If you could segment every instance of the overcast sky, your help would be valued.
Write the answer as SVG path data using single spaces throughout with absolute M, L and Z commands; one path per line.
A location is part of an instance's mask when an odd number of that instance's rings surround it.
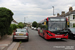
M 0 7 L 5 7 L 11 10 L 12 10 L 13 14 L 14 12 L 13 18 L 18 22 L 24 22 L 24 16 L 25 18 L 25 22 L 30 22 L 37 21 L 38 22 L 42 20 L 47 17 L 52 16 L 53 12 L 53 10 L 52 6 L 54 6 L 54 12 L 55 14 L 60 13 L 61 15 L 61 11 L 63 11 L 67 12 L 70 6 L 71 7 L 72 6 L 74 10 L 75 8 L 75 0 L 0 0 Z

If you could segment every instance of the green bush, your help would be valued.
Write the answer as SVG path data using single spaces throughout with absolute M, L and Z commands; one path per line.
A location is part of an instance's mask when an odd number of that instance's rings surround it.
M 17 27 L 18 28 L 19 27 L 15 24 L 11 24 L 11 25 L 14 31 Z
M 15 24 L 11 24 L 10 26 L 7 34 L 10 35 L 12 34 L 13 30 L 14 30 L 19 27 Z

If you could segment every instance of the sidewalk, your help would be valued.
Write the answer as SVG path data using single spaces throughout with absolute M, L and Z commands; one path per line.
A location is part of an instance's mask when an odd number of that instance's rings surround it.
M 8 46 L 12 43 L 12 35 L 5 35 L 0 41 L 0 50 L 2 50 Z

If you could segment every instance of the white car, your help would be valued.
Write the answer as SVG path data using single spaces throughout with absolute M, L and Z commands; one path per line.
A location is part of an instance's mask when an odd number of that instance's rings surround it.
M 29 36 L 27 30 L 28 29 L 16 29 L 16 30 L 13 35 L 13 41 L 17 40 L 17 39 L 21 40 L 25 40 L 28 41 L 29 40 Z
M 34 27 L 34 30 L 38 29 Z
M 35 27 L 30 28 L 33 30 L 34 28 Z
M 37 31 L 40 30 L 40 26 L 39 28 L 38 26 Z

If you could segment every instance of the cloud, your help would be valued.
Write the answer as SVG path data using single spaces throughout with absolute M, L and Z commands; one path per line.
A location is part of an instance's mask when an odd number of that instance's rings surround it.
M 70 1 L 66 0 L 1 0 L 0 3 L 0 7 L 5 7 L 13 11 L 14 14 L 13 18 L 18 22 L 24 22 L 24 17 L 28 17 L 26 18 L 26 22 L 30 22 L 37 21 L 38 22 L 49 16 L 51 16 L 53 14 L 53 10 L 52 6 L 54 6 L 54 12 L 55 14 L 60 13 L 61 15 L 61 11 L 63 11 L 67 12 L 70 6 L 73 6 L 74 10 L 75 8 L 74 4 L 75 5 L 74 1 L 75 2 L 74 0 L 68 0 Z

